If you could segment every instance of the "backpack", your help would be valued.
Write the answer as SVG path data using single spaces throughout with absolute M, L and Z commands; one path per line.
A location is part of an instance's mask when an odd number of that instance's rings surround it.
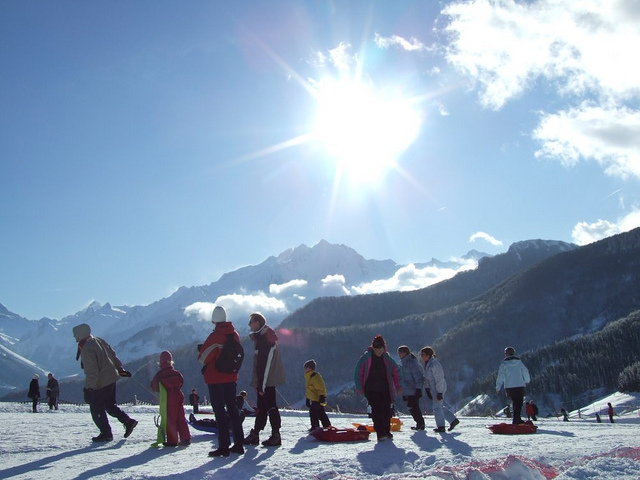
M 222 347 L 220 356 L 216 359 L 215 364 L 217 370 L 222 373 L 238 373 L 241 367 L 244 357 L 244 350 L 240 342 L 236 341 L 234 334 L 228 334 L 226 341 Z

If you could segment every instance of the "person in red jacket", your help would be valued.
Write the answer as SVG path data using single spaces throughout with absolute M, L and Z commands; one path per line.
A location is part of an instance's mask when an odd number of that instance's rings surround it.
M 218 448 L 209 452 L 209 456 L 216 457 L 222 456 L 228 457 L 231 452 L 239 454 L 244 454 L 243 440 L 244 436 L 240 415 L 236 405 L 236 398 L 238 373 L 226 373 L 218 371 L 216 367 L 216 361 L 222 352 L 222 348 L 226 341 L 229 334 L 233 335 L 236 341 L 240 342 L 239 336 L 232 323 L 227 321 L 226 310 L 221 306 L 215 306 L 212 315 L 212 323 L 216 326 L 204 343 L 198 347 L 199 353 L 198 361 L 203 365 L 204 380 L 208 387 L 210 397 L 218 428 Z M 230 439 L 227 414 L 230 418 L 234 444 L 230 449 Z
M 167 393 L 167 402 L 166 439 L 165 446 L 186 446 L 190 444 L 191 437 L 188 425 L 185 418 L 184 405 L 184 396 L 181 389 L 183 385 L 183 375 L 173 367 L 174 363 L 170 351 L 161 352 L 158 365 L 160 369 L 153 378 L 151 382 L 151 389 L 158 393 L 160 384 L 164 387 Z

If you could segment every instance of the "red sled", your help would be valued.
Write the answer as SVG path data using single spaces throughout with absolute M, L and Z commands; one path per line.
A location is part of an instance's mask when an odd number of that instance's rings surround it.
M 490 431 L 495 434 L 505 434 L 509 435 L 516 434 L 532 434 L 537 432 L 537 426 L 530 421 L 524 421 L 526 422 L 516 425 L 505 423 L 496 424 L 487 426 Z
M 341 428 L 330 427 L 317 428 L 309 433 L 318 440 L 328 442 L 346 442 L 363 441 L 369 439 L 370 432 L 365 429 Z

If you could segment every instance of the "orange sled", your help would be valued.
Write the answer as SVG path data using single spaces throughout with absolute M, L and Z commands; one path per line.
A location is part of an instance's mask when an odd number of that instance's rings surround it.
M 392 417 L 390 423 L 390 431 L 399 431 L 401 430 L 402 422 L 399 418 L 395 417 Z M 356 428 L 360 428 L 362 427 L 366 428 L 368 432 L 374 432 L 375 430 L 373 426 L 373 425 L 362 424 L 358 423 L 353 423 L 352 426 L 353 424 Z
M 310 434 L 320 441 L 331 442 L 348 442 L 368 440 L 369 438 L 370 432 L 365 429 L 361 429 L 343 428 L 339 429 L 331 426 L 331 427 L 318 428 L 310 432 Z
M 515 434 L 532 434 L 537 432 L 537 426 L 530 421 L 524 421 L 526 422 L 516 425 L 504 423 L 486 426 L 490 431 L 495 434 L 506 434 L 510 435 Z

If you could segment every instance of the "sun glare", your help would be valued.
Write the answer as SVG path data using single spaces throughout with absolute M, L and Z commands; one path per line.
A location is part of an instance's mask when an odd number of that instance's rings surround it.
M 378 180 L 391 168 L 395 167 L 398 156 L 414 141 L 420 126 L 420 118 L 408 99 L 398 98 L 386 98 L 370 86 L 360 81 L 351 79 L 347 80 L 325 79 L 317 84 L 317 94 L 318 110 L 313 136 L 322 143 L 330 155 L 335 158 L 339 172 L 358 182 L 369 182 Z

